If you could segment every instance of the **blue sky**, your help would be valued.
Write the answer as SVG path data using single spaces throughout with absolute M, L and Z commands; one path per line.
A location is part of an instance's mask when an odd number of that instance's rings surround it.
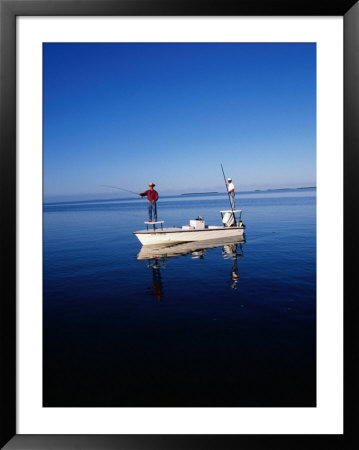
M 316 44 L 50 44 L 44 44 L 43 94 L 44 98 L 44 200 L 58 200 L 120 196 L 121 192 L 102 187 L 106 183 L 141 193 L 152 180 L 161 194 L 224 190 L 220 163 L 238 188 L 243 190 L 285 187 L 315 186 L 316 180 Z

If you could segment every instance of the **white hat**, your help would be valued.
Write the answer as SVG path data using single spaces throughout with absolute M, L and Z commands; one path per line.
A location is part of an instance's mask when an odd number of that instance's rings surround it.
M 227 181 L 232 181 L 231 177 L 230 179 L 229 177 Z

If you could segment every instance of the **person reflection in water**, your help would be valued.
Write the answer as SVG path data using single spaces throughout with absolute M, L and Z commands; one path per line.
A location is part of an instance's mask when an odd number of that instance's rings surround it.
M 233 261 L 231 274 L 231 278 L 233 282 L 231 285 L 231 287 L 234 291 L 237 287 L 237 285 L 239 278 L 238 271 L 237 258 L 234 258 Z
M 231 287 L 234 291 L 237 287 L 237 286 L 239 279 L 238 270 L 238 266 L 237 261 L 238 257 L 243 257 L 243 249 L 241 244 L 239 244 L 239 250 L 238 248 L 238 244 L 231 244 L 223 247 L 223 249 L 222 254 L 225 259 L 232 259 L 233 263 L 232 262 L 231 273 Z
M 163 289 L 160 270 L 161 264 L 156 258 L 154 262 L 150 262 L 147 266 L 152 268 L 152 291 L 150 295 L 155 296 L 157 300 L 157 302 L 160 302 L 163 295 Z

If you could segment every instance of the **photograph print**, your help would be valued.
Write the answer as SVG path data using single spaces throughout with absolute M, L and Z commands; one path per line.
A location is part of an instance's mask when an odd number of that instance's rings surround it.
M 43 43 L 43 407 L 316 407 L 316 43 Z

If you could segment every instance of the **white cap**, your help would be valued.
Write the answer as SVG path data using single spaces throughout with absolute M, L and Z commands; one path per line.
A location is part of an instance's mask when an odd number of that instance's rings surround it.
M 228 178 L 227 181 L 232 181 L 232 179 L 230 178 Z

